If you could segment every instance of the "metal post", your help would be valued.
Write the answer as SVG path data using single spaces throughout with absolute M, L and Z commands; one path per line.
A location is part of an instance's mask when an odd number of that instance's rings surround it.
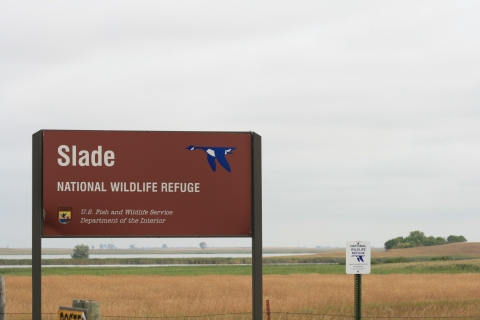
M 263 262 L 262 251 L 262 185 L 261 158 L 261 137 L 252 131 L 252 153 L 253 157 L 252 166 L 253 191 L 252 196 L 253 215 L 252 220 L 252 278 L 252 320 L 262 320 L 263 314 L 263 290 L 262 279 L 263 275 L 262 266 Z
M 43 218 L 42 191 L 42 159 L 43 137 L 43 131 L 39 131 L 32 136 L 32 320 L 41 320 L 41 249 Z
M 354 320 L 361 320 L 361 298 L 362 294 L 361 290 L 362 282 L 361 274 L 355 274 L 354 277 L 355 277 L 354 282 L 355 282 L 354 287 Z
M 266 308 L 267 320 L 271 320 L 270 307 L 269 300 L 266 300 Z
M 0 276 L 0 320 L 6 320 L 6 298 L 5 287 L 4 276 Z

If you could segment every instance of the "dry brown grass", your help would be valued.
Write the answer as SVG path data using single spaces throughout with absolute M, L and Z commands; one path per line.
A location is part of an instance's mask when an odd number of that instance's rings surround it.
M 420 247 L 401 249 L 394 249 L 386 251 L 372 251 L 372 257 L 394 257 L 433 256 L 448 256 L 455 255 L 476 256 L 480 256 L 480 243 L 476 242 L 470 243 L 458 243 L 435 246 L 430 246 Z M 341 252 L 336 252 L 324 253 L 320 256 L 326 256 L 345 257 L 345 250 Z
M 246 312 L 245 318 L 249 318 L 251 310 L 251 278 L 247 276 L 178 276 L 174 277 L 156 276 L 43 276 L 43 313 L 55 313 L 60 305 L 69 306 L 74 299 L 90 299 L 100 301 L 103 315 L 158 316 L 172 316 L 203 315 Z M 381 317 L 417 316 L 424 317 L 480 316 L 480 274 L 446 274 L 424 275 L 414 274 L 412 275 L 367 275 L 363 277 L 363 315 Z M 270 300 L 271 309 L 274 314 L 272 319 L 284 319 L 288 316 L 282 312 L 297 313 L 334 314 L 353 315 L 353 275 L 270 275 L 264 277 L 264 299 Z M 31 278 L 20 276 L 6 276 L 7 313 L 31 312 Z M 305 315 L 294 316 L 290 314 L 287 319 L 305 318 Z M 8 319 L 20 319 L 9 316 Z
M 390 274 L 399 273 L 453 273 L 479 272 L 480 268 L 480 259 L 470 259 L 472 260 L 448 261 L 424 261 L 404 263 L 381 264 L 373 266 L 373 269 L 378 273 L 386 273 Z
M 404 249 L 396 249 L 390 250 L 383 252 L 376 252 L 371 255 L 375 256 L 382 257 L 403 256 L 405 257 L 412 256 L 442 256 L 455 255 L 480 256 L 480 243 L 475 243 L 458 243 L 435 246 L 424 247 L 420 247 Z

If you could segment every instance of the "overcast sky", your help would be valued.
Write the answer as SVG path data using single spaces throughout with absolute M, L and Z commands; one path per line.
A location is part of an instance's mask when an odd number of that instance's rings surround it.
M 263 137 L 263 246 L 345 246 L 346 241 L 365 240 L 380 248 L 389 239 L 420 229 L 428 236 L 464 235 L 470 242 L 480 240 L 480 1 L 104 1 L 3 1 L 0 8 L 0 247 L 31 247 L 31 135 L 41 129 L 188 131 L 254 131 Z M 212 246 L 250 246 L 250 239 L 189 239 L 90 239 L 42 240 L 43 247 L 71 247 L 79 243 L 94 244 L 113 243 L 122 248 L 134 243 L 138 246 L 196 246 L 201 240 Z

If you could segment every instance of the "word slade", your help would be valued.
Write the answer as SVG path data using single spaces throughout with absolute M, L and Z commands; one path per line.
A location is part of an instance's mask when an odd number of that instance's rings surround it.
M 69 166 L 67 165 L 75 166 L 79 165 L 80 166 L 100 166 L 104 165 L 108 167 L 112 167 L 115 162 L 115 155 L 113 151 L 109 150 L 102 152 L 102 146 L 98 146 L 97 149 L 90 152 L 87 150 L 81 150 L 77 152 L 77 148 L 74 144 L 71 149 L 66 145 L 62 145 L 58 147 L 58 153 L 61 158 L 58 158 L 57 161 L 60 166 Z

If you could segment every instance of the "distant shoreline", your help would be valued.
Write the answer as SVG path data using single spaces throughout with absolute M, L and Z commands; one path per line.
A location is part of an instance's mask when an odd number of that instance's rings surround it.
M 251 253 L 251 247 L 226 247 L 224 248 L 208 248 L 204 249 L 198 248 L 168 248 L 164 249 L 160 248 L 150 249 L 90 249 L 89 253 L 92 254 L 171 254 L 201 254 L 240 253 Z M 263 247 L 263 253 L 309 253 L 313 254 L 337 252 L 344 252 L 346 248 L 314 248 L 292 247 Z M 31 248 L 0 248 L 0 255 L 20 255 L 31 254 Z M 57 255 L 73 254 L 73 248 L 42 248 L 42 254 Z M 383 251 L 383 248 L 373 249 L 374 250 Z

